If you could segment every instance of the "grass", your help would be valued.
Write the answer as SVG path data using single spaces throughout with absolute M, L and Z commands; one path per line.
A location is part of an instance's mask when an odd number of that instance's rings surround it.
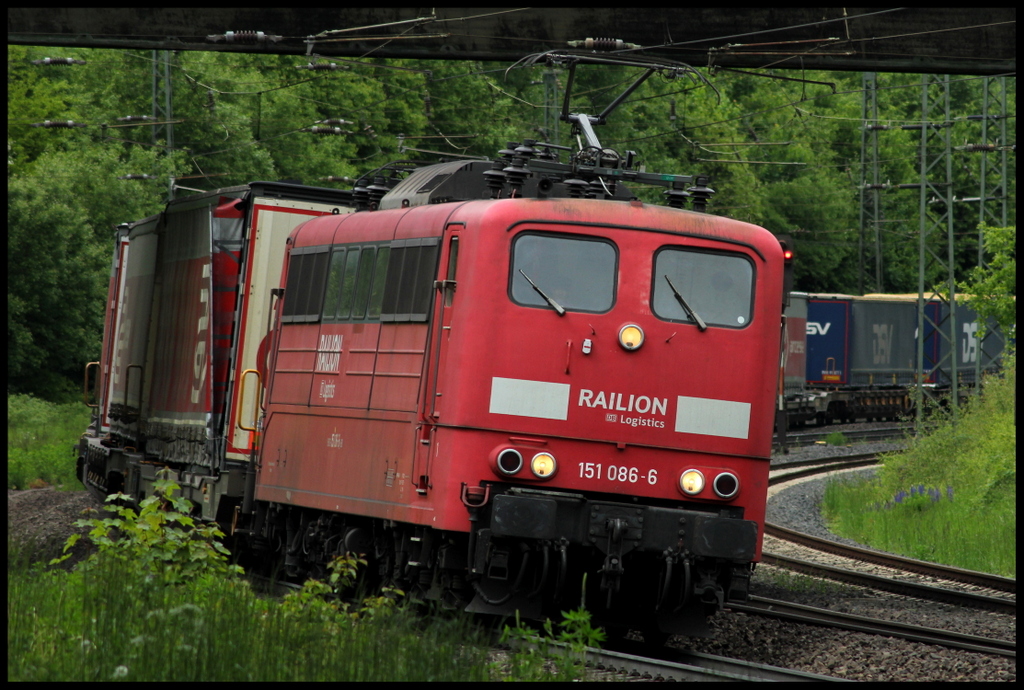
M 1003 378 L 988 378 L 982 398 L 972 398 L 955 423 L 949 412 L 938 409 L 931 412 L 934 429 L 913 441 L 907 452 L 887 455 L 873 480 L 834 481 L 827 486 L 822 509 L 833 532 L 870 546 L 924 560 L 1016 577 L 1015 358 L 1008 358 Z
M 574 654 L 551 659 L 529 650 L 510 653 L 504 662 L 491 661 L 488 633 L 465 615 L 437 614 L 426 618 L 409 606 L 365 605 L 357 613 L 334 602 L 310 599 L 307 591 L 290 594 L 282 600 L 257 595 L 242 578 L 201 576 L 187 583 L 171 584 L 145 574 L 122 559 L 105 559 L 71 572 L 49 571 L 9 552 L 8 593 L 8 680 L 41 682 L 90 681 L 251 681 L 308 681 L 434 682 L 513 680 L 569 681 L 582 679 L 583 668 Z M 513 635 L 528 642 L 545 640 L 518 626 Z M 321 589 L 307 583 L 309 592 Z M 572 627 L 588 632 L 588 625 Z
M 259 597 L 241 579 L 202 578 L 186 586 L 169 586 L 111 560 L 103 567 L 72 572 L 44 572 L 37 566 L 8 571 L 8 680 L 21 681 L 373 681 L 482 681 L 491 680 L 482 637 L 463 621 L 436 618 L 425 621 L 403 610 L 354 622 L 342 616 L 326 618 L 317 609 L 296 611 L 275 600 Z
M 848 441 L 844 434 L 838 431 L 833 431 L 826 436 L 825 441 L 827 445 L 834 446 L 842 446 L 847 445 Z
M 75 475 L 75 464 L 72 447 L 89 424 L 90 410 L 82 403 L 55 404 L 25 395 L 8 395 L 8 465 L 7 480 L 9 489 L 36 488 L 49 485 L 68 490 L 82 489 Z
M 332 560 L 329 583 L 312 580 L 280 600 L 258 596 L 241 576 L 241 569 L 230 564 L 218 530 L 193 519 L 177 485 L 165 476 L 155 483 L 154 494 L 141 502 L 137 511 L 108 498 L 105 517 L 84 518 L 78 525 L 91 527 L 88 538 L 98 549 L 72 571 L 48 570 L 28 548 L 8 542 L 8 681 L 86 681 L 363 681 L 386 682 L 404 681 L 579 680 L 583 674 L 581 646 L 602 639 L 601 631 L 591 627 L 589 614 L 583 609 L 566 613 L 558 638 L 570 647 L 553 661 L 529 650 L 513 653 L 509 663 L 490 662 L 488 635 L 464 616 L 445 614 L 422 617 L 399 589 L 388 588 L 353 605 L 344 599 L 357 583 L 357 567 L 367 562 L 352 555 Z M 545 647 L 554 634 L 549 623 L 545 639 L 518 625 L 505 634 Z M 77 534 L 68 539 L 66 550 L 77 542 Z

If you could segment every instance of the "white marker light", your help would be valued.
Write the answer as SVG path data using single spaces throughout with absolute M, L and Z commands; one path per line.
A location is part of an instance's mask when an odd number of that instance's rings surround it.
M 683 472 L 679 481 L 679 485 L 682 491 L 688 495 L 695 495 L 700 493 L 704 489 L 705 481 L 703 474 L 698 470 L 694 469 L 690 469 Z
M 621 328 L 618 335 L 620 344 L 625 350 L 632 351 L 637 349 L 644 343 L 644 334 L 641 328 L 634 324 L 627 324 Z
M 557 464 L 553 456 L 550 453 L 542 452 L 535 455 L 531 461 L 531 470 L 535 476 L 541 479 L 549 479 L 554 475 L 557 469 Z

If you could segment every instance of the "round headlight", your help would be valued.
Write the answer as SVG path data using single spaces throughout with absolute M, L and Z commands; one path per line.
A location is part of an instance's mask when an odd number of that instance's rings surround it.
M 557 465 L 554 457 L 550 453 L 542 452 L 535 455 L 531 461 L 531 470 L 535 476 L 541 479 L 548 479 L 554 475 L 557 469 Z
M 523 467 L 524 461 L 522 456 L 516 449 L 505 449 L 498 454 L 497 459 L 497 465 L 499 470 L 506 475 L 513 475 L 519 472 Z
M 728 499 L 733 497 L 738 493 L 739 485 L 738 478 L 730 472 L 724 472 L 716 476 L 713 485 L 714 492 L 721 498 Z
M 642 330 L 639 326 L 633 324 L 629 324 L 622 327 L 619 332 L 619 341 L 621 346 L 625 349 L 631 351 L 638 349 L 643 344 L 644 338 L 644 334 Z
M 700 493 L 704 489 L 705 481 L 703 474 L 698 470 L 694 469 L 690 469 L 683 472 L 679 481 L 679 485 L 682 491 L 688 495 L 695 495 Z

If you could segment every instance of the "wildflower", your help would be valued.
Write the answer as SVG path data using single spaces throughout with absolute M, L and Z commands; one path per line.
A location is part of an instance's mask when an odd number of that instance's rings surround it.
M 911 488 L 910 494 L 912 497 L 917 495 L 918 492 L 917 487 L 912 485 Z
M 949 500 L 953 500 L 953 494 L 954 494 L 952 486 L 947 485 L 946 489 L 947 497 Z
M 122 678 L 128 675 L 128 668 L 123 665 L 118 665 L 114 670 L 112 674 L 112 678 Z

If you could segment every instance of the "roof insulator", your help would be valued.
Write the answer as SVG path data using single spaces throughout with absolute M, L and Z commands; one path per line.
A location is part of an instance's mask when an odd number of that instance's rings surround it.
M 583 198 L 589 187 L 589 183 L 582 179 L 577 178 L 574 178 L 563 181 L 566 187 L 570 198 Z
M 369 205 L 371 210 L 376 210 L 379 206 L 381 199 L 391 190 L 387 185 L 387 180 L 382 176 L 374 176 L 372 184 L 367 187 L 369 198 Z
M 673 208 L 685 208 L 687 202 L 691 199 L 691 194 L 682 188 L 683 182 L 673 181 L 670 189 L 666 190 L 663 194 L 668 197 L 668 205 Z
M 321 125 L 349 125 L 354 123 L 340 118 L 331 118 L 329 119 L 321 120 L 316 122 L 316 124 Z
M 354 183 L 353 192 L 353 201 L 357 211 L 364 211 L 370 209 L 369 188 L 370 181 L 365 178 L 361 178 Z
M 538 151 L 532 146 L 537 143 L 535 139 L 524 139 L 522 145 L 516 147 L 515 151 L 515 155 L 521 157 L 527 162 L 538 154 Z
M 512 159 L 517 155 L 516 150 L 520 143 L 513 141 L 508 141 L 505 149 L 499 150 L 498 155 L 502 156 L 506 163 L 511 163 Z
M 707 204 L 711 197 L 716 191 L 708 186 L 709 178 L 702 176 L 695 177 L 695 184 L 687 189 L 693 200 L 693 206 L 695 211 L 702 212 L 706 212 Z
M 521 196 L 521 189 L 530 172 L 526 165 L 526 160 L 518 155 L 512 160 L 511 164 L 503 169 L 512 190 L 511 197 Z
M 491 191 L 491 198 L 495 199 L 499 198 L 506 179 L 506 174 L 503 170 L 504 164 L 500 161 L 496 161 L 492 163 L 492 168 L 483 172 L 484 179 L 487 186 Z

